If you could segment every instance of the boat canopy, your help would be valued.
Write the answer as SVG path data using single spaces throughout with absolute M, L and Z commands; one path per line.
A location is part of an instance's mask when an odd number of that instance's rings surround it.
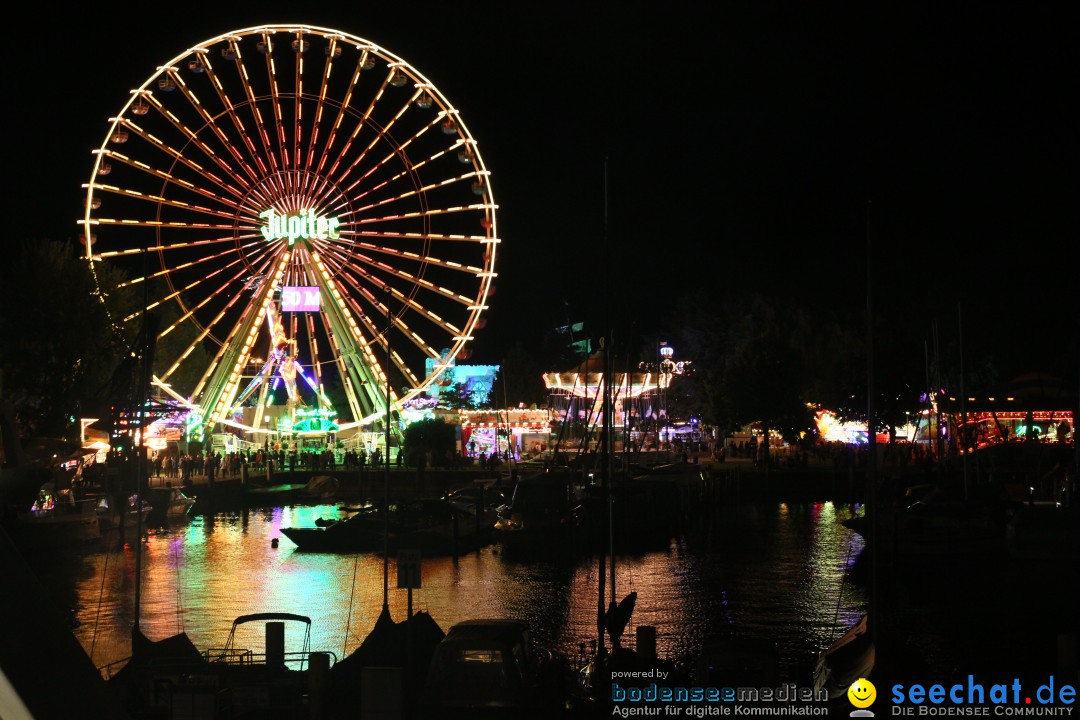
M 232 624 L 234 629 L 238 626 L 249 622 L 268 621 L 272 621 L 277 620 L 302 622 L 310 626 L 312 621 L 309 617 L 301 615 L 289 613 L 285 613 L 265 612 L 245 615 L 237 617 Z

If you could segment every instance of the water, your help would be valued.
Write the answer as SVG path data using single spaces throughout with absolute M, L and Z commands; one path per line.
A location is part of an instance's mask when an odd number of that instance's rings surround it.
M 774 639 L 780 648 L 782 673 L 793 681 L 808 680 L 800 674 L 808 659 L 832 642 L 866 610 L 866 589 L 845 576 L 863 548 L 862 537 L 839 524 L 859 508 L 827 503 L 739 506 L 713 518 L 708 530 L 651 552 L 617 558 L 617 598 L 636 590 L 638 598 L 627 637 L 636 625 L 656 625 L 658 653 L 673 659 L 698 650 L 704 638 L 729 628 Z M 383 603 L 383 558 L 377 554 L 343 555 L 302 553 L 279 531 L 283 526 L 312 526 L 317 518 L 338 515 L 335 505 L 287 507 L 193 518 L 179 526 L 151 532 L 144 544 L 140 628 L 155 641 L 184 630 L 199 649 L 223 647 L 235 617 L 255 612 L 290 612 L 312 618 L 311 649 L 332 651 L 339 659 L 355 649 L 371 629 Z M 413 592 L 413 609 L 428 612 L 445 631 L 456 622 L 477 617 L 517 617 L 529 620 L 538 644 L 576 660 L 582 646 L 589 649 L 596 636 L 597 558 L 586 554 L 570 558 L 513 559 L 494 545 L 460 557 L 424 558 L 422 588 Z M 70 601 L 78 639 L 99 668 L 129 656 L 136 560 L 130 546 L 122 551 L 92 553 L 80 557 L 49 581 Z M 394 619 L 405 618 L 408 592 L 396 588 L 396 562 L 389 559 L 389 605 Z M 236 645 L 262 652 L 262 625 L 254 622 L 238 633 Z M 286 651 L 301 650 L 303 631 L 289 623 L 286 628 Z

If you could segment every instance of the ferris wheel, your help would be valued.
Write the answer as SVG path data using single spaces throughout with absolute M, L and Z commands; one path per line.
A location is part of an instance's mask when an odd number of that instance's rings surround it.
M 115 330 L 131 339 L 148 311 L 158 319 L 153 384 L 192 411 L 190 429 L 195 435 L 220 423 L 258 431 L 263 407 L 283 403 L 294 409 L 334 408 L 340 429 L 368 424 L 401 404 L 427 390 L 467 349 L 493 291 L 497 237 L 491 180 L 474 140 L 455 107 L 427 78 L 405 61 L 369 41 L 336 30 L 302 25 L 254 26 L 205 41 L 160 66 L 130 97 L 110 123 L 85 189 L 84 248 Z M 244 420 L 243 406 L 258 408 L 255 420 Z

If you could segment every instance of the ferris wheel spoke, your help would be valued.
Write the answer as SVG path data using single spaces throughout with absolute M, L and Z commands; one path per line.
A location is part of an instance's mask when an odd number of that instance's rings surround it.
M 229 207 L 235 207 L 236 201 L 214 192 L 210 189 L 196 184 L 171 172 L 150 166 L 145 163 L 138 163 L 123 154 L 110 150 L 106 150 L 101 153 L 103 157 L 120 162 L 134 168 L 142 174 L 150 176 L 210 199 Z M 203 172 L 201 167 L 195 165 L 193 169 L 216 186 L 220 187 L 236 198 L 240 198 L 241 194 L 238 190 L 219 183 L 215 176 Z M 122 192 L 121 188 L 101 183 L 88 184 L 88 188 L 108 190 L 114 187 L 116 192 Z
M 200 176 L 205 178 L 228 194 L 238 198 L 243 194 L 241 190 L 229 184 L 225 179 L 212 172 L 207 168 L 142 128 L 126 117 L 119 118 L 118 124 L 137 135 L 175 163 L 179 163 Z M 176 182 L 172 173 L 155 169 L 143 162 L 136 162 L 115 151 L 109 150 L 108 155 L 145 171 Z M 152 105 L 163 113 L 167 112 L 155 101 Z M 178 128 L 186 135 L 189 131 L 185 128 Z M 222 168 L 231 174 L 231 168 L 226 167 Z
M 195 260 L 174 265 L 148 275 L 121 282 L 116 286 L 118 289 L 136 285 L 144 282 L 177 274 L 199 265 L 216 263 L 231 255 L 237 255 L 236 259 L 232 260 L 219 270 L 211 271 L 210 276 L 242 261 L 242 257 L 235 247 L 215 254 L 202 256 Z M 255 243 L 240 247 L 242 249 L 251 248 Z M 233 242 L 233 238 L 227 238 L 227 242 Z M 160 248 L 152 248 L 146 251 L 153 250 Z
M 218 122 L 221 114 L 212 114 L 204 103 L 199 100 L 192 87 L 181 80 L 180 86 L 192 107 L 203 121 L 203 127 L 209 129 L 252 183 L 257 182 L 259 176 L 239 150 L 238 145 Z M 203 50 L 196 53 L 196 61 L 202 66 L 202 71 L 210 80 L 224 106 L 224 114 L 228 115 L 234 123 L 240 123 L 240 119 L 232 109 L 232 104 L 225 96 L 220 81 L 217 77 L 208 51 Z M 239 124 L 236 129 L 243 138 L 244 133 Z M 220 155 L 214 155 L 222 162 Z M 240 175 L 233 170 L 234 175 Z
M 263 290 L 252 294 L 240 313 L 240 319 L 234 323 L 194 390 L 192 397 L 198 397 L 206 386 L 217 378 L 219 368 L 229 349 L 235 349 L 233 343 L 242 332 L 249 332 L 244 345 L 239 348 L 233 367 L 240 367 L 247 363 L 250 354 L 252 341 L 259 330 L 258 324 L 261 318 L 261 312 L 266 306 L 267 287 L 273 287 L 283 270 L 290 251 L 285 250 L 282 257 L 275 255 L 268 256 L 264 269 L 269 277 L 274 262 L 278 260 L 278 267 Z M 230 299 L 228 303 L 203 330 L 195 342 L 201 342 L 210 333 L 210 329 L 224 318 L 226 313 L 243 296 L 237 292 Z M 228 399 L 222 397 L 229 394 L 231 385 L 235 390 L 236 378 L 231 375 L 221 387 L 212 389 L 219 399 L 208 404 L 216 407 L 204 406 L 204 410 L 215 411 L 223 398 L 228 405 Z M 184 357 L 192 350 L 189 348 Z
M 245 236 L 224 236 L 217 238 L 198 240 L 187 242 L 178 242 L 165 245 L 152 245 L 144 247 L 127 248 L 123 250 L 92 253 L 92 260 L 99 261 L 104 259 L 173 250 L 178 250 L 223 243 L 234 243 L 239 239 L 251 238 L 256 236 L 249 235 Z
M 147 310 L 154 309 L 170 301 L 176 300 L 196 289 L 205 282 L 211 282 L 218 275 L 244 262 L 242 258 L 237 259 L 179 289 L 174 289 L 168 294 L 154 300 L 146 305 Z M 178 325 L 190 319 L 195 310 L 204 305 L 234 282 L 241 283 L 248 268 L 246 262 L 238 273 L 230 278 L 226 278 L 224 284 L 208 294 L 207 299 L 198 307 L 189 309 L 174 325 L 162 332 L 161 337 L 169 333 Z M 124 318 L 124 323 L 141 314 L 141 310 Z M 177 268 L 161 272 L 157 276 L 167 277 L 167 273 L 181 269 Z
M 203 128 L 208 128 L 245 171 L 249 179 L 254 180 L 257 176 L 236 149 L 235 144 L 217 124 L 206 108 L 198 99 L 193 89 L 174 68 L 166 68 L 165 71 L 174 87 L 180 90 L 182 95 L 202 120 Z M 202 137 L 200 132 L 191 128 L 177 115 L 165 107 L 160 99 L 154 96 L 151 102 L 172 126 L 186 139 L 187 143 L 199 149 L 203 155 L 219 167 L 227 177 L 240 177 L 240 173 L 220 153 L 215 151 Z M 199 56 L 200 66 L 212 70 L 205 52 Z M 199 166 L 201 174 L 207 172 Z
M 337 116 L 331 128 L 329 136 L 315 173 L 324 178 L 332 175 L 333 171 L 324 176 L 323 172 L 330 157 L 330 150 L 334 145 L 343 122 L 348 115 L 349 110 L 363 71 L 374 65 L 374 60 L 370 59 L 369 48 L 364 48 L 359 56 L 349 84 L 346 89 L 344 97 L 338 108 Z M 346 142 L 338 157 L 342 157 L 348 150 L 352 139 L 359 131 L 358 127 Z
M 439 327 L 452 336 L 461 336 L 462 330 L 436 313 L 426 308 L 411 295 L 407 295 L 399 290 L 392 287 L 391 291 L 401 303 Z M 355 277 L 349 273 L 342 276 L 348 278 L 349 282 L 355 289 L 360 290 L 360 285 Z
M 325 182 L 318 177 L 318 172 L 312 172 L 319 143 L 319 136 L 322 129 L 327 105 L 331 74 L 334 67 L 334 61 L 342 54 L 341 44 L 345 42 L 345 38 L 338 34 L 330 34 L 326 36 L 330 44 L 327 48 L 324 68 L 321 78 L 320 89 L 317 98 L 307 156 L 304 164 L 305 172 L 304 192 L 316 195 L 321 194 L 325 188 Z M 358 81 L 366 53 L 359 59 L 352 81 L 349 86 L 344 101 L 338 109 L 336 118 L 323 145 L 318 170 L 320 170 L 336 137 L 336 132 L 343 118 L 353 91 L 353 86 Z
M 342 235 L 347 238 L 373 238 L 382 239 L 388 242 L 393 242 L 402 240 L 439 241 L 486 244 L 496 244 L 501 242 L 497 239 L 481 235 L 443 234 L 428 232 L 419 233 L 413 232 L 373 231 L 353 231 L 343 231 Z M 366 245 L 367 243 L 356 243 Z
M 431 208 L 411 212 L 373 217 L 364 217 L 356 219 L 353 224 L 360 225 L 405 221 L 417 219 L 428 219 L 443 216 L 469 212 L 493 212 L 498 209 L 498 205 L 487 203 Z M 486 235 L 435 235 L 427 233 L 404 234 L 400 233 L 386 233 L 384 237 L 395 237 L 410 236 L 423 239 L 464 240 L 479 242 L 491 241 Z M 358 232 L 354 231 L 352 235 L 381 237 L 382 233 Z
M 210 216 L 228 219 L 232 221 L 235 213 L 223 210 L 217 210 L 207 207 L 193 204 L 180 200 L 159 195 L 143 193 L 138 191 L 109 185 L 95 184 L 97 190 L 130 198 L 146 201 L 158 206 L 165 206 Z M 178 227 L 184 223 L 176 223 Z M 231 227 L 231 223 L 225 227 Z
M 264 175 L 269 175 L 280 194 L 284 194 L 285 190 L 284 186 L 277 178 L 277 174 L 280 169 L 277 156 L 272 149 L 268 130 L 253 87 L 251 78 L 247 71 L 247 67 L 243 62 L 243 57 L 240 45 L 236 43 L 233 47 L 236 57 L 236 63 L 243 91 L 247 101 L 246 103 L 252 115 L 253 120 L 265 157 L 265 162 L 269 164 L 269 171 L 264 170 Z M 254 154 L 261 168 L 265 168 L 264 162 L 261 155 L 253 149 Z
M 230 285 L 241 281 L 249 269 L 246 265 L 233 276 L 225 280 L 216 290 L 209 292 L 201 302 L 192 307 L 171 325 L 159 333 L 158 338 L 163 338 L 193 316 L 195 312 L 209 304 L 213 300 Z M 197 279 L 181 290 L 176 290 L 158 303 L 174 299 L 186 292 L 191 292 L 210 277 Z M 200 338 L 210 335 L 212 329 L 222 318 L 225 311 L 234 304 L 236 299 L 241 293 L 237 292 L 218 316 L 204 327 L 204 334 Z M 261 270 L 263 274 L 268 270 L 274 259 L 272 254 L 265 261 L 257 270 Z
M 407 101 L 397 110 L 395 115 L 384 125 L 377 128 L 375 135 L 366 147 L 362 149 L 348 166 L 341 173 L 336 179 L 337 184 L 343 184 L 349 176 L 368 156 L 375 147 L 383 143 L 387 143 L 396 151 L 403 147 L 397 143 L 389 133 L 411 106 L 411 102 Z M 366 173 L 359 178 L 346 188 L 346 192 L 348 192 L 371 173 Z M 372 169 L 376 169 L 382 164 L 377 161 Z M 396 152 L 391 152 L 390 157 L 397 157 Z
M 367 205 L 355 207 L 348 216 L 358 216 L 390 204 L 418 196 L 426 195 L 440 188 L 444 188 L 453 184 L 467 181 L 473 178 L 480 178 L 487 171 L 474 171 L 455 177 L 418 187 L 412 187 L 399 194 L 371 202 Z M 358 201 L 368 195 L 374 190 L 381 189 L 381 185 L 353 197 L 354 201 Z
M 437 117 L 420 128 L 418 132 L 401 142 L 392 141 L 391 150 L 379 160 L 371 163 L 367 170 L 344 189 L 346 194 L 352 193 L 356 187 L 395 160 L 406 154 L 409 147 L 437 124 Z M 432 156 L 418 163 L 411 162 L 401 170 L 393 174 L 386 180 L 376 185 L 374 189 L 380 189 L 401 179 L 411 177 L 415 171 L 435 158 L 445 154 L 445 148 Z M 354 160 L 341 176 L 338 182 L 344 182 L 353 169 L 357 167 L 378 144 L 389 137 L 389 128 L 384 128 Z M 408 101 L 400 112 L 398 117 L 411 106 Z M 418 90 L 413 100 L 420 94 Z M 363 193 L 356 196 L 362 197 Z
M 460 294 L 448 288 L 437 285 L 430 281 L 384 262 L 380 262 L 368 256 L 357 253 L 351 253 L 347 255 L 339 253 L 331 253 L 338 261 L 339 268 L 349 268 L 355 266 L 357 261 L 366 266 L 379 269 L 385 274 L 415 285 L 437 294 L 441 297 L 453 300 L 462 305 L 469 306 L 475 304 L 476 298 Z M 482 277 L 485 273 L 480 268 L 466 268 L 471 274 Z M 459 269 L 448 263 L 445 265 L 455 270 Z M 373 276 L 368 276 L 373 283 L 378 282 Z
M 439 358 L 439 353 L 432 346 L 403 320 L 400 314 L 392 316 L 392 324 L 412 343 L 430 357 Z M 385 302 L 379 300 L 371 290 L 360 285 L 353 276 L 345 275 L 347 282 L 372 305 L 385 316 L 388 311 Z M 411 299 L 407 297 L 398 289 L 390 285 L 390 291 L 399 302 L 409 306 Z M 367 313 L 363 312 L 358 304 L 354 308 L 362 317 L 367 318 Z M 381 341 L 385 346 L 385 338 Z
M 295 92 L 293 93 L 294 107 L 292 139 L 292 164 L 298 173 L 302 167 L 301 150 L 303 143 L 303 124 L 302 120 L 303 106 L 302 102 L 303 94 L 303 79 L 304 56 L 309 41 L 304 39 L 304 33 L 301 31 L 296 33 L 296 39 L 293 43 L 296 62 L 294 66 L 295 72 L 294 82 Z M 303 194 L 302 178 L 298 174 L 296 179 L 296 188 L 298 193 Z
M 352 132 L 337 155 L 333 163 L 326 174 L 326 178 L 333 179 L 338 174 L 338 170 L 349 155 L 353 145 L 362 130 L 370 125 L 369 121 L 390 83 L 393 73 L 389 73 L 383 80 L 380 86 L 371 99 L 367 107 L 355 125 Z M 347 169 L 341 177 L 347 174 Z M 349 166 L 355 166 L 355 162 Z M 378 131 L 380 135 L 383 131 Z M 361 151 L 362 156 L 365 151 Z
M 225 89 L 219 77 L 211 67 L 207 71 L 214 85 L 220 101 L 225 108 L 232 120 L 237 132 L 243 140 L 244 146 L 257 166 L 260 178 L 268 175 L 268 168 L 265 161 L 252 140 L 250 134 L 239 115 L 238 111 Z M 222 55 L 227 59 L 231 57 L 245 91 L 245 97 L 249 105 L 254 107 L 255 99 L 248 81 L 243 63 L 239 37 L 235 36 L 225 37 L 228 47 L 223 50 Z M 258 123 L 256 114 L 256 128 Z
M 389 246 L 355 241 L 354 246 L 373 252 L 391 255 L 408 261 L 437 266 L 472 276 L 480 276 L 485 272 L 483 268 L 429 255 L 423 255 Z M 335 245 L 331 246 L 336 252 L 336 256 L 340 257 L 344 263 L 348 262 L 353 249 L 348 245 Z M 450 238 L 427 235 L 419 235 L 416 239 L 429 240 L 456 240 L 459 238 Z M 401 236 L 374 235 L 389 240 L 398 240 Z M 366 238 L 370 235 L 362 235 Z
M 270 89 L 269 101 L 271 105 L 280 170 L 282 177 L 282 186 L 283 194 L 288 195 L 296 190 L 291 183 L 289 155 L 286 149 L 287 139 L 284 119 L 282 109 L 283 96 L 279 89 L 279 83 L 274 62 L 272 57 L 273 41 L 269 33 L 262 33 L 262 45 L 266 60 L 266 71 Z

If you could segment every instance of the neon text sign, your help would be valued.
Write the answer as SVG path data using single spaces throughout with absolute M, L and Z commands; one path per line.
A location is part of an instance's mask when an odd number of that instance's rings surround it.
M 320 310 L 320 292 L 318 287 L 301 287 L 290 286 L 282 288 L 281 301 L 281 312 L 314 312 Z
M 260 213 L 259 217 L 265 219 L 266 223 L 259 229 L 267 241 L 288 239 L 290 247 L 298 239 L 338 239 L 340 235 L 339 228 L 341 223 L 337 217 L 320 216 L 313 210 L 301 210 L 298 214 L 288 215 L 279 215 L 271 208 Z

